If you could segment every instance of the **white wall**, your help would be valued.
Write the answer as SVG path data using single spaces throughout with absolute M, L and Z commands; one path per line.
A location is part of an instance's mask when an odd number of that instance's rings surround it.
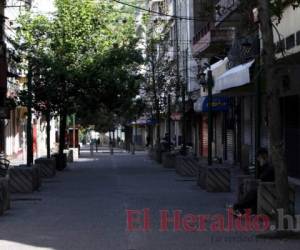
M 186 60 L 186 56 L 188 57 L 187 62 L 188 71 L 187 74 L 188 79 L 187 80 L 187 91 L 190 92 L 200 89 L 199 88 L 197 76 L 197 64 L 192 55 L 192 42 L 194 34 L 193 21 L 185 19 L 178 19 L 179 46 L 180 50 L 180 71 L 181 75 L 185 78 L 186 74 L 185 70 Z M 176 16 L 189 17 L 193 17 L 193 0 L 177 0 L 177 12 Z
M 276 26 L 281 39 L 285 38 L 299 31 L 300 31 L 300 8 L 292 9 L 294 8 L 290 6 L 285 9 L 283 14 L 282 19 L 279 24 L 276 24 L 276 21 L 273 22 Z M 296 45 L 295 47 L 287 51 L 286 52 L 286 56 L 300 52 L 300 45 Z M 274 37 L 274 41 L 277 42 L 279 41 L 279 37 L 275 29 L 273 29 Z M 282 57 L 282 55 L 278 53 L 278 58 Z
M 37 124 L 37 151 L 35 156 L 36 158 L 40 157 L 45 156 L 47 155 L 46 138 L 46 122 L 41 120 L 42 119 L 38 119 Z M 52 152 L 54 152 L 56 148 L 55 137 L 55 131 L 56 123 L 55 119 L 52 119 L 50 125 L 51 125 L 50 136 L 50 148 Z

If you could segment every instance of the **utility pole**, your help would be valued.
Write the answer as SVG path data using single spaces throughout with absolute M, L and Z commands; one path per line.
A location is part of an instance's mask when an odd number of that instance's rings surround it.
M 26 133 L 27 137 L 27 166 L 29 166 L 33 164 L 33 143 L 32 124 L 32 70 L 31 59 L 29 58 L 28 66 L 27 81 L 27 129 Z
M 159 150 L 160 150 L 160 105 L 159 100 L 157 94 L 157 87 L 156 78 L 156 74 L 155 69 L 156 71 L 155 62 L 154 47 L 151 43 L 151 52 L 150 50 L 151 56 L 151 62 L 152 79 L 152 83 L 154 98 L 154 104 L 156 119 L 156 124 L 157 122 L 156 129 L 156 140 L 157 138 L 156 145 L 157 145 Z
M 261 67 L 262 67 L 260 51 L 261 51 L 260 46 L 260 40 L 258 36 L 257 41 L 257 45 L 258 49 L 257 50 L 258 52 L 256 58 L 255 69 L 255 73 L 256 71 L 258 75 L 255 84 L 255 112 L 255 152 L 257 152 L 261 147 L 261 119 L 262 109 L 261 94 L 262 96 L 261 89 Z M 258 177 L 259 169 L 259 165 L 257 160 L 255 160 L 255 175 L 257 179 Z
M 269 143 L 269 149 L 270 163 L 274 167 L 275 173 L 275 182 L 277 194 L 277 208 L 284 209 L 284 213 L 289 213 L 289 189 L 287 169 L 284 154 L 284 146 L 281 128 L 281 118 L 279 92 L 280 94 L 278 77 L 274 77 L 275 69 L 275 49 L 274 44 L 273 29 L 270 10 L 270 0 L 258 0 L 260 24 L 260 28 L 262 36 L 263 48 L 263 63 L 266 83 L 267 83 L 268 111 L 268 121 Z
M 175 31 L 175 40 L 176 60 L 176 86 L 177 92 L 180 88 L 181 89 L 182 109 L 182 147 L 181 152 L 184 156 L 186 153 L 186 121 L 185 108 L 186 110 L 185 103 L 185 92 L 186 92 L 184 84 L 185 83 L 181 83 L 180 76 L 180 68 L 179 59 L 180 61 L 179 55 L 180 51 L 179 44 L 178 19 L 176 18 L 177 14 L 177 0 L 174 0 L 174 5 L 175 25 L 174 24 Z
M 2 112 L 1 113 L 5 114 L 5 101 L 7 89 L 7 68 L 6 49 L 6 45 L 4 40 L 5 38 L 5 12 L 6 0 L 0 0 L 0 16 L 1 20 L 0 37 L 0 108 Z M 4 153 L 5 151 L 5 144 L 4 125 L 4 121 L 5 117 L 1 117 L 0 120 L 0 153 Z
M 50 136 L 51 130 L 51 112 L 49 107 L 48 106 L 46 113 L 46 124 L 47 122 L 46 129 L 46 142 L 47 154 L 47 158 L 50 158 L 51 156 L 50 138 L 51 134 Z
M 73 138 L 72 145 L 73 143 L 73 148 L 76 148 L 76 120 L 75 116 L 76 116 L 74 112 L 73 117 Z
M 213 122 L 212 103 L 212 88 L 214 83 L 213 80 L 212 71 L 209 67 L 207 74 L 207 78 L 208 96 L 208 166 L 211 166 L 212 164 L 212 149 L 213 131 Z
M 172 95 L 168 94 L 168 109 L 167 113 L 168 119 L 167 117 L 168 125 L 167 123 L 168 127 L 168 135 L 169 133 L 168 140 L 168 150 L 171 151 L 171 96 Z

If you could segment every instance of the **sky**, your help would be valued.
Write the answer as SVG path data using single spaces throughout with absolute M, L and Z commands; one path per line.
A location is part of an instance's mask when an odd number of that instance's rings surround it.
M 54 12 L 55 10 L 54 4 L 54 0 L 34 0 L 33 3 L 33 11 L 47 14 L 48 13 Z

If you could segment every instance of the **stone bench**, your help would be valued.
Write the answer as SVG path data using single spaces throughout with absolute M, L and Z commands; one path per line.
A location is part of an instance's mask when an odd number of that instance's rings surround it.
M 273 182 L 259 182 L 258 188 L 257 199 L 257 213 L 267 215 L 271 218 L 276 218 L 277 216 L 277 199 L 275 183 Z M 290 185 L 289 188 L 289 214 L 294 215 L 295 213 L 295 190 L 294 186 Z
M 208 166 L 200 163 L 200 167 L 198 169 L 198 173 L 197 184 L 202 188 L 208 191 L 209 192 L 230 192 L 231 190 L 231 171 L 229 167 L 219 166 Z
M 10 199 L 9 181 L 8 175 L 7 177 L 0 177 L 0 215 L 1 215 L 7 210 L 11 208 Z
M 41 187 L 41 183 L 40 172 L 39 167 L 35 165 L 29 167 L 25 165 L 21 165 L 19 166 L 14 166 L 9 169 L 9 189 L 11 193 L 30 193 L 34 191 L 39 189 Z
M 56 162 L 55 158 L 51 157 L 53 158 L 39 158 L 35 160 L 35 164 L 39 167 L 41 178 L 51 178 L 55 176 L 56 174 Z
M 196 177 L 198 172 L 199 166 L 198 159 L 194 157 L 190 156 L 177 156 L 176 159 L 176 173 L 182 176 L 191 177 Z

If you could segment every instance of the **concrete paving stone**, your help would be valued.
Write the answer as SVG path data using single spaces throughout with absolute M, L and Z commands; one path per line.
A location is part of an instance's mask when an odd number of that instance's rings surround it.
M 159 211 L 163 209 L 180 209 L 185 214 L 189 213 L 200 214 L 224 214 L 226 205 L 234 200 L 235 193 L 208 193 L 197 186 L 196 181 L 177 176 L 174 170 L 165 169 L 160 165 L 149 159 L 146 152 L 140 152 L 134 155 L 122 152 L 112 156 L 105 153 L 96 153 L 91 157 L 88 149 L 83 149 L 79 161 L 70 164 L 66 170 L 58 173 L 56 177 L 43 183 L 43 189 L 39 192 L 21 195 L 12 195 L 12 208 L 0 220 L 0 250 L 7 250 L 135 250 L 162 250 L 239 249 L 260 249 L 264 250 L 273 249 L 298 249 L 300 240 L 268 240 L 256 239 L 254 233 L 240 233 L 236 232 L 214 233 L 210 231 L 202 232 L 175 232 L 171 230 L 167 232 L 160 232 L 159 227 Z M 126 227 L 126 209 L 143 209 L 147 207 L 150 211 L 151 229 L 147 232 L 129 232 Z

